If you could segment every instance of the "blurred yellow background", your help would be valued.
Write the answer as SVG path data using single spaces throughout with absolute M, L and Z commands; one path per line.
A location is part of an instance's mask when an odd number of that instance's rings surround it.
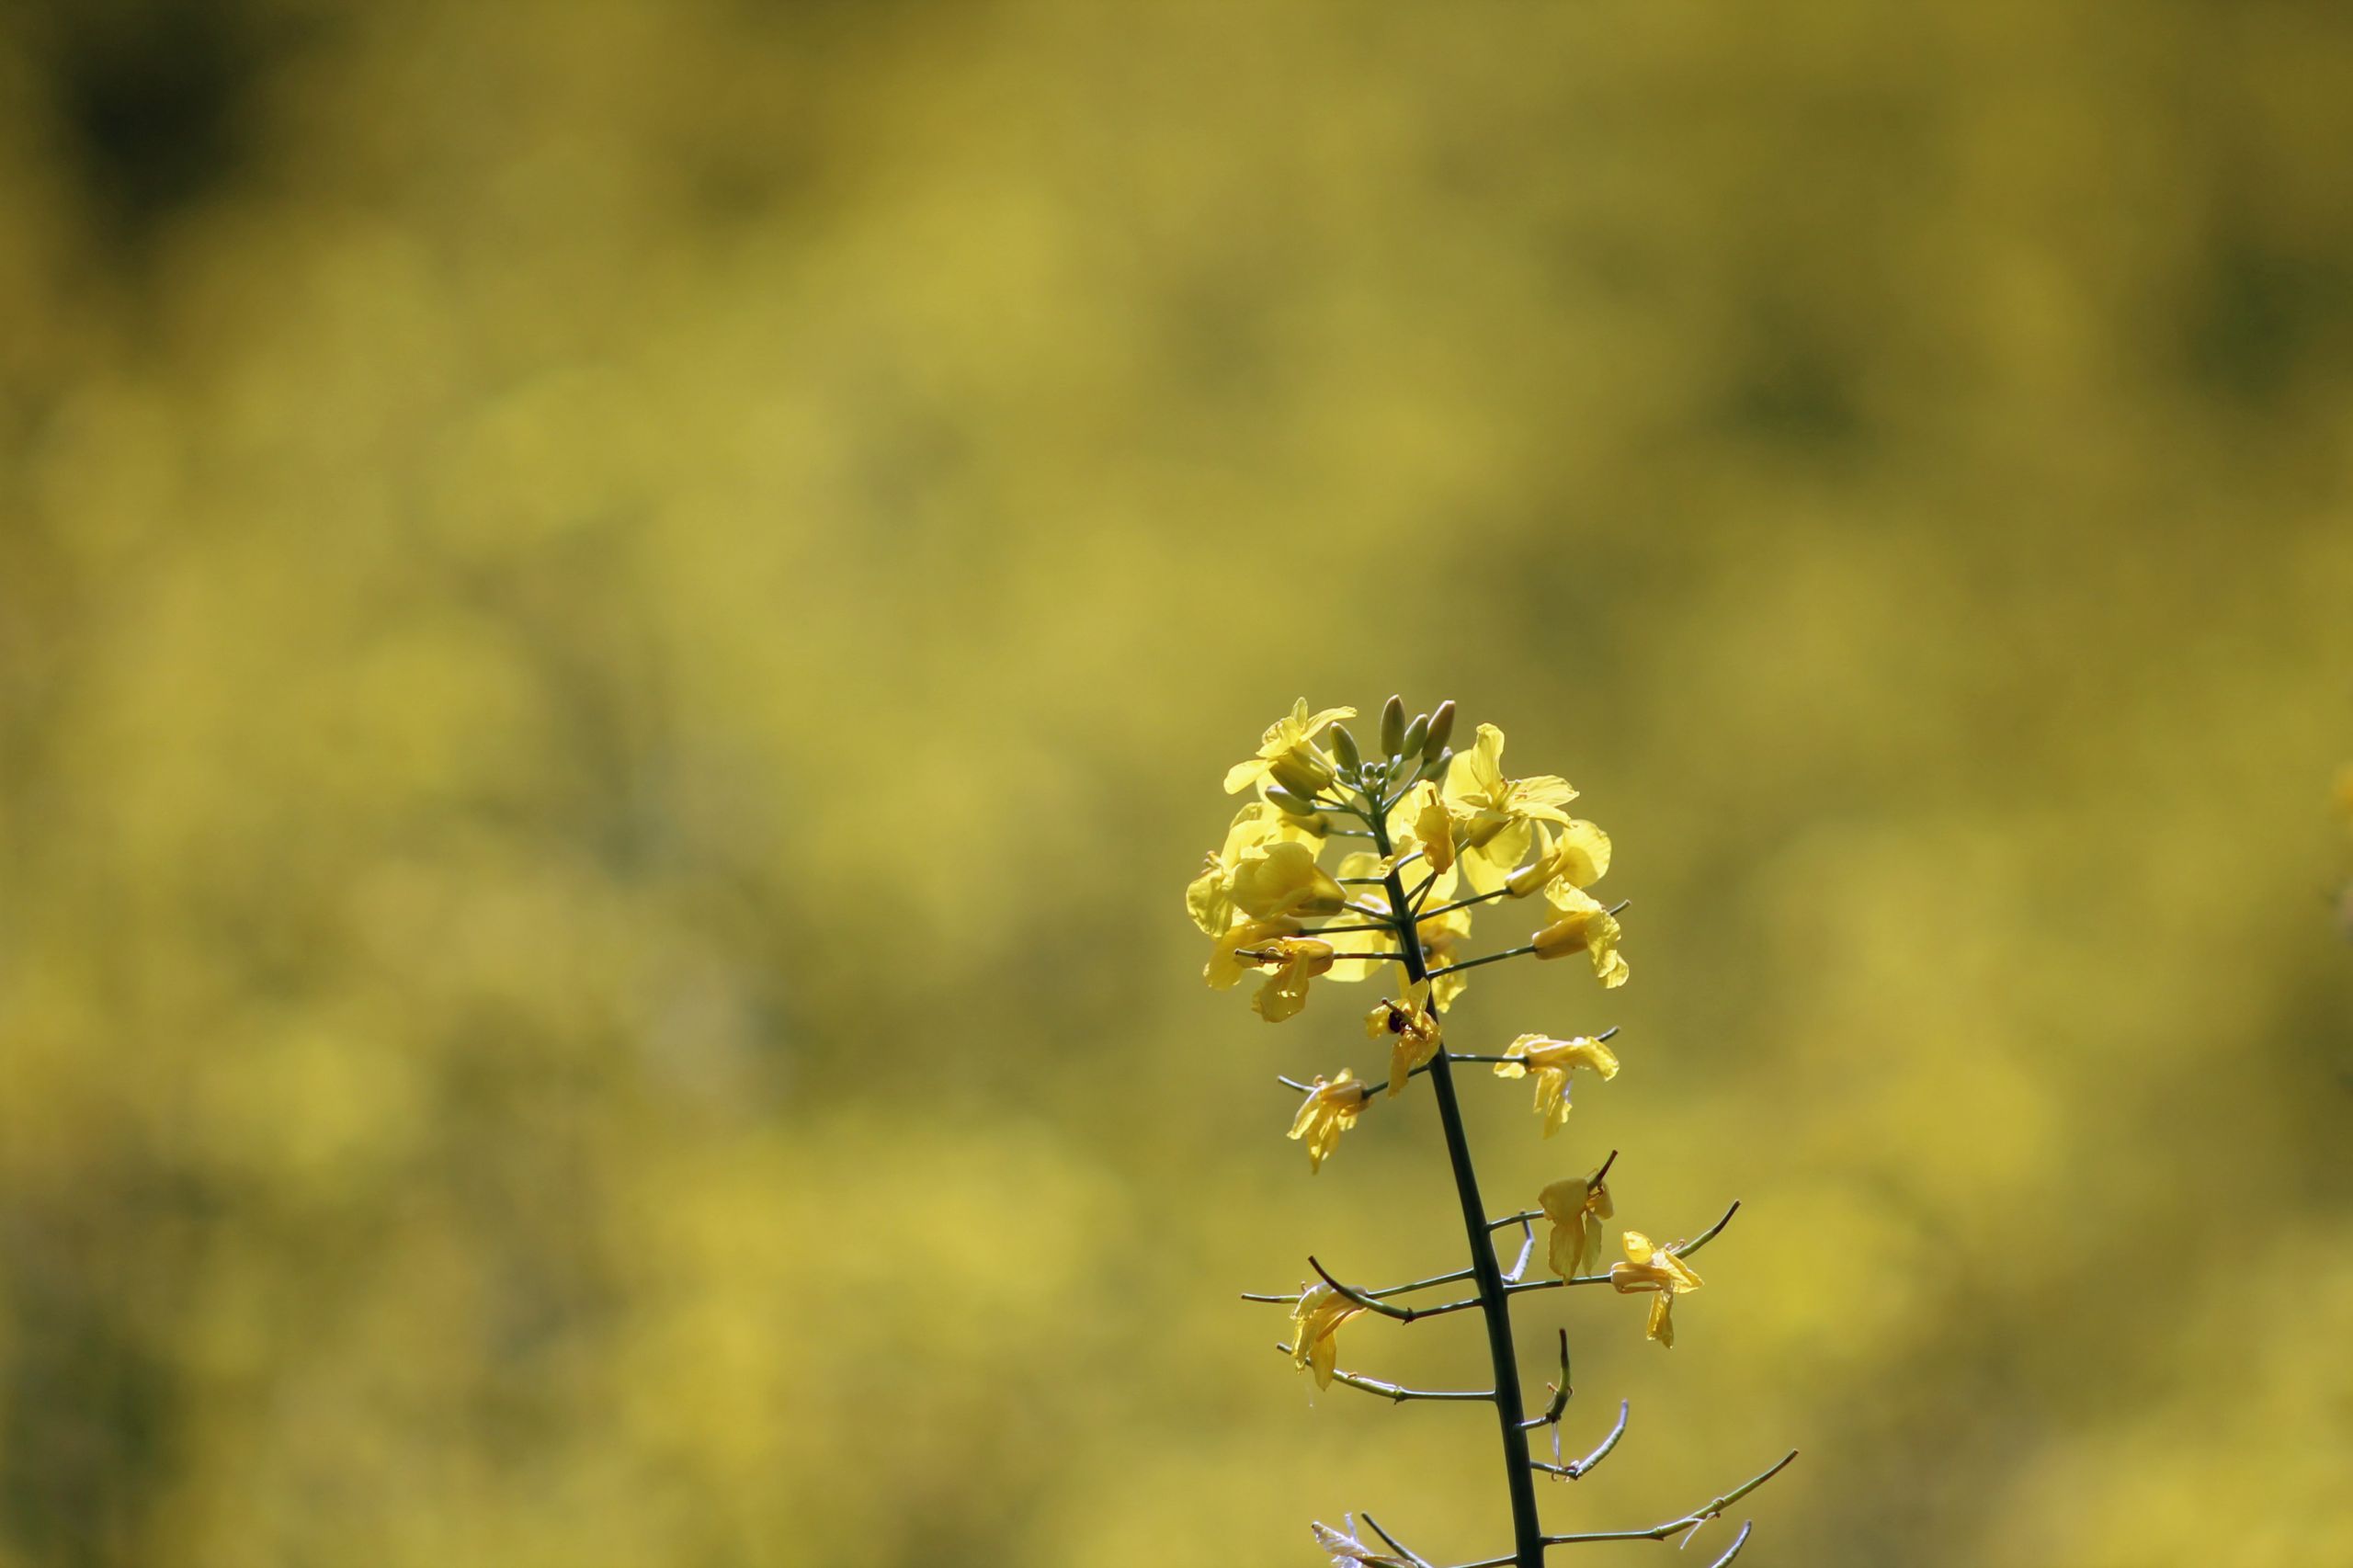
M 1426 1096 L 1369 1118 L 1312 1180 L 1272 1074 L 1377 1066 L 1346 992 L 1275 1030 L 1205 988 L 1180 891 L 1232 809 L 1218 780 L 1288 703 L 1459 702 L 1613 833 L 1634 983 L 1606 996 L 1576 965 L 1489 971 L 1456 1015 L 1464 1048 L 1619 1023 L 1626 1071 L 1542 1143 L 1520 1085 L 1468 1085 L 1490 1201 L 1505 1209 L 1615 1146 L 1620 1220 L 1671 1236 L 1745 1199 L 1667 1353 L 1641 1341 L 1642 1299 L 1539 1297 L 1518 1315 L 1535 1382 L 1556 1323 L 1577 1338 L 1576 1449 L 1633 1401 L 1627 1442 L 1594 1478 L 1544 1494 L 1556 1529 L 1651 1524 L 1802 1448 L 1752 1504 L 1756 1564 L 2288 1565 L 2353 1560 L 2353 958 L 2328 904 L 2351 857 L 2327 790 L 2353 743 L 2353 16 L 2286 1 L 1534 5 L 20 0 L 0 20 L 0 1564 L 1306 1564 L 1308 1520 L 1366 1506 L 1442 1562 L 1508 1544 L 1488 1417 L 1311 1389 L 1272 1349 L 1283 1318 L 1234 1292 L 1294 1287 L 1310 1249 L 1370 1279 L 1458 1266 L 1453 1199 Z M 1484 1355 L 1469 1316 L 1348 1329 L 1342 1365 L 1414 1382 L 1476 1381 Z

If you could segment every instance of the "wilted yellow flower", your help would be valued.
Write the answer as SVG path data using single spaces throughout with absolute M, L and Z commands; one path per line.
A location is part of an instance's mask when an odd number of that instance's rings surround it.
M 1556 882 L 1551 901 L 1567 909 L 1561 918 L 1533 935 L 1531 941 L 1539 959 L 1554 959 L 1580 952 L 1589 953 L 1596 974 L 1607 989 L 1625 984 L 1630 971 L 1626 960 L 1617 950 L 1621 936 L 1620 923 L 1600 903 L 1579 891 Z
M 1244 852 L 1231 873 L 1229 894 L 1233 905 L 1252 917 L 1323 916 L 1338 913 L 1347 902 L 1341 885 L 1317 864 L 1315 850 L 1307 844 L 1281 839 Z
M 1676 1254 L 1684 1243 L 1656 1245 L 1644 1233 L 1629 1230 L 1621 1238 L 1630 1261 L 1614 1264 L 1609 1272 L 1610 1284 L 1620 1293 L 1655 1291 L 1657 1296 L 1650 1308 L 1645 1335 L 1668 1347 L 1674 1343 L 1670 1306 L 1675 1296 L 1699 1289 L 1703 1280 Z
M 1457 754 L 1449 766 L 1442 795 L 1456 829 L 1460 863 L 1474 891 L 1490 893 L 1505 887 L 1508 877 L 1527 855 L 1538 821 L 1566 824 L 1571 821 L 1563 809 L 1578 793 L 1558 776 L 1538 776 L 1516 780 L 1505 777 L 1500 767 L 1506 738 L 1496 726 L 1482 723 L 1473 748 Z
M 1314 938 L 1279 935 L 1235 950 L 1233 957 L 1271 971 L 1271 976 L 1253 996 L 1252 1007 L 1267 1022 L 1280 1022 L 1297 1015 L 1306 1005 L 1309 982 L 1332 969 L 1334 950 L 1329 944 Z
M 1301 928 L 1297 921 L 1280 918 L 1243 922 L 1216 934 L 1211 957 L 1204 968 L 1204 979 L 1212 989 L 1231 989 L 1248 971 L 1259 967 L 1258 951 L 1268 942 L 1296 935 Z
M 1312 1370 L 1319 1387 L 1329 1387 L 1336 1366 L 1336 1332 L 1344 1323 L 1365 1311 L 1321 1280 L 1303 1287 L 1292 1317 L 1292 1352 L 1295 1367 Z
M 1585 1037 L 1563 1040 L 1535 1034 L 1518 1036 L 1502 1053 L 1510 1060 L 1495 1064 L 1496 1076 L 1511 1078 L 1532 1073 L 1536 1079 L 1534 1107 L 1543 1120 L 1543 1136 L 1551 1137 L 1566 1120 L 1570 1110 L 1569 1073 L 1577 1067 L 1595 1071 L 1605 1082 L 1618 1074 L 1620 1062 L 1605 1043 Z
M 1315 737 L 1335 722 L 1356 716 L 1354 708 L 1344 707 L 1310 713 L 1304 698 L 1298 699 L 1291 713 L 1266 729 L 1257 756 L 1234 766 L 1227 774 L 1224 786 L 1227 793 L 1237 793 L 1255 783 L 1272 781 L 1304 798 L 1312 796 L 1336 777 L 1332 760 L 1314 744 Z
M 1330 1082 L 1319 1075 L 1302 1104 L 1288 1136 L 1294 1141 L 1303 1141 L 1310 1155 L 1312 1171 L 1316 1171 L 1336 1146 L 1341 1133 L 1353 1128 L 1370 1096 L 1370 1086 L 1354 1080 L 1351 1071 L 1345 1068 Z
M 1232 894 L 1235 871 L 1245 859 L 1275 843 L 1291 841 L 1312 847 L 1322 840 L 1303 820 L 1289 816 L 1268 801 L 1253 801 L 1244 805 L 1232 821 L 1222 848 L 1206 855 L 1203 872 L 1187 888 L 1187 911 L 1206 935 L 1220 937 L 1234 923 L 1235 912 Z
M 1343 1516 L 1349 1528 L 1344 1533 L 1319 1522 L 1311 1522 L 1311 1528 L 1319 1548 L 1328 1554 L 1332 1568 L 1414 1568 L 1409 1560 L 1394 1555 L 1383 1554 L 1367 1547 L 1355 1533 L 1351 1516 Z
M 1614 1216 L 1614 1205 L 1600 1170 L 1586 1177 L 1568 1179 L 1550 1185 L 1540 1191 L 1539 1203 L 1552 1226 L 1549 1243 L 1549 1264 L 1552 1271 L 1565 1280 L 1586 1273 L 1597 1264 L 1602 1244 L 1604 1221 Z
M 1412 1070 L 1430 1061 L 1439 1047 L 1441 1035 L 1438 1020 L 1428 1006 L 1428 987 L 1426 982 L 1410 988 L 1404 1002 L 1385 999 L 1370 1010 L 1365 1023 L 1369 1038 L 1391 1040 L 1392 1055 L 1387 1092 L 1392 1097 L 1401 1093 Z

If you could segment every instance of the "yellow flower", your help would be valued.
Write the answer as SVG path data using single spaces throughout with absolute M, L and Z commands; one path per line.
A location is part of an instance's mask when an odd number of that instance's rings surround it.
M 1292 1351 L 1295 1366 L 1313 1371 L 1319 1387 L 1329 1388 L 1336 1364 L 1336 1332 L 1344 1323 L 1366 1310 L 1340 1295 L 1326 1283 L 1320 1281 L 1303 1287 L 1292 1317 Z
M 1567 911 L 1562 917 L 1533 935 L 1531 941 L 1539 959 L 1554 959 L 1580 952 L 1588 952 L 1597 975 L 1607 989 L 1623 985 L 1631 972 L 1625 958 L 1616 950 L 1621 937 L 1620 923 L 1600 903 L 1578 890 L 1555 882 L 1551 901 Z
M 1566 1122 L 1570 1109 L 1569 1072 L 1580 1067 L 1595 1071 L 1605 1082 L 1617 1074 L 1620 1064 L 1613 1052 L 1602 1042 L 1583 1037 L 1564 1040 L 1527 1033 L 1516 1039 L 1503 1054 L 1511 1060 L 1495 1064 L 1495 1075 L 1511 1079 L 1531 1072 L 1536 1078 L 1535 1108 L 1543 1119 L 1543 1134 L 1549 1138 Z
M 1252 1006 L 1267 1023 L 1280 1022 L 1297 1015 L 1305 1006 L 1310 981 L 1332 969 L 1334 950 L 1329 944 L 1317 939 L 1292 936 L 1276 936 L 1233 952 L 1236 959 L 1271 971 L 1271 976 L 1253 996 Z
M 1366 1027 L 1369 1039 L 1391 1039 L 1392 1052 L 1387 1095 L 1393 1096 L 1401 1093 L 1412 1070 L 1432 1060 L 1438 1049 L 1441 1036 L 1438 1018 L 1428 1006 L 1428 987 L 1426 982 L 1408 990 L 1404 1003 L 1385 999 L 1367 1015 Z
M 1420 919 L 1416 926 L 1427 967 L 1437 970 L 1450 962 L 1471 936 L 1472 909 L 1467 907 Z M 1408 839 L 1399 839 L 1400 850 L 1386 859 L 1362 850 L 1342 858 L 1337 873 L 1341 879 L 1380 877 L 1414 846 Z M 1448 1009 L 1468 986 L 1469 975 L 1459 973 L 1438 977 L 1432 984 L 1430 1005 L 1440 1013 Z M 1451 902 L 1458 880 L 1455 869 L 1438 873 L 1427 895 L 1420 902 L 1423 907 L 1441 906 Z M 1369 978 L 1381 967 L 1378 962 L 1343 959 L 1334 969 L 1334 978 L 1353 982 Z M 1358 899 L 1348 906 L 1380 921 L 1394 915 L 1385 895 L 1376 889 L 1371 897 Z M 1409 868 L 1404 879 L 1409 895 L 1420 884 L 1415 868 Z M 1401 990 L 1409 985 L 1403 964 L 1396 964 L 1396 984 Z
M 1324 916 L 1338 913 L 1347 902 L 1341 885 L 1317 864 L 1314 848 L 1297 841 L 1282 840 L 1245 851 L 1233 867 L 1228 892 L 1233 905 L 1256 919 L 1293 915 Z
M 1497 726 L 1480 724 L 1474 747 L 1457 754 L 1449 767 L 1443 796 L 1456 830 L 1460 862 L 1474 891 L 1490 893 L 1505 887 L 1509 875 L 1526 856 L 1538 821 L 1565 824 L 1572 821 L 1563 809 L 1578 793 L 1558 776 L 1537 776 L 1517 780 L 1505 777 L 1500 767 L 1506 739 Z
M 1611 1266 L 1609 1281 L 1618 1292 L 1656 1291 L 1646 1324 L 1646 1336 L 1668 1347 L 1674 1344 L 1670 1305 L 1675 1296 L 1699 1289 L 1703 1281 L 1677 1254 L 1684 1242 L 1657 1246 L 1643 1233 L 1629 1230 L 1621 1237 L 1630 1260 Z
M 1234 921 L 1233 892 L 1235 872 L 1245 858 L 1278 842 L 1294 842 L 1313 847 L 1322 842 L 1311 827 L 1265 801 L 1245 804 L 1231 822 L 1223 847 L 1205 856 L 1203 871 L 1187 889 L 1187 909 L 1204 934 L 1222 936 Z
M 1422 849 L 1431 870 L 1445 874 L 1456 864 L 1452 817 L 1436 783 L 1425 779 L 1409 790 L 1391 812 L 1392 837 L 1402 844 L 1408 839 Z
M 1336 777 L 1332 760 L 1314 744 L 1315 737 L 1332 724 L 1355 716 L 1355 709 L 1344 707 L 1310 713 L 1304 698 L 1298 699 L 1291 713 L 1266 729 L 1257 756 L 1234 766 L 1227 774 L 1224 786 L 1227 793 L 1237 793 L 1255 783 L 1274 782 L 1304 798 L 1310 798 Z
M 1611 844 L 1607 835 L 1593 823 L 1574 818 L 1561 826 L 1557 835 L 1548 828 L 1537 828 L 1538 852 L 1534 858 L 1512 871 L 1505 885 L 1512 897 L 1524 897 L 1542 887 L 1550 894 L 1554 889 L 1583 890 L 1606 875 L 1611 858 Z
M 1319 1074 L 1301 1107 L 1288 1135 L 1292 1140 L 1304 1142 L 1311 1159 L 1311 1172 L 1320 1170 L 1321 1164 L 1336 1148 L 1341 1133 L 1353 1128 L 1371 1096 L 1368 1086 L 1353 1080 L 1352 1073 L 1344 1067 L 1336 1078 L 1328 1082 Z
M 1540 1206 L 1553 1227 L 1549 1241 L 1549 1264 L 1553 1272 L 1565 1280 L 1585 1273 L 1597 1264 L 1602 1244 L 1603 1222 L 1614 1215 L 1614 1204 L 1599 1169 L 1587 1178 L 1573 1178 L 1550 1185 L 1540 1195 Z
M 1259 966 L 1258 951 L 1267 942 L 1295 936 L 1301 928 L 1296 921 L 1279 918 L 1240 923 L 1217 934 L 1204 973 L 1205 982 L 1213 989 L 1232 989 L 1247 971 Z

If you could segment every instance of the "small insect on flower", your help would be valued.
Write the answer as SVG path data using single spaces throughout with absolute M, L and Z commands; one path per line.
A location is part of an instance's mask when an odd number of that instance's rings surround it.
M 1642 1233 L 1629 1230 L 1621 1236 L 1629 1261 L 1612 1265 L 1608 1280 L 1619 1293 L 1657 1292 L 1647 1315 L 1646 1336 L 1668 1347 L 1674 1344 L 1671 1307 L 1675 1296 L 1699 1289 L 1703 1280 L 1677 1254 L 1686 1242 L 1658 1245 Z
M 1320 1389 L 1330 1387 L 1336 1366 L 1336 1333 L 1342 1324 L 1366 1310 L 1340 1294 L 1328 1284 L 1321 1281 L 1303 1286 L 1292 1316 L 1292 1352 L 1295 1367 L 1312 1371 Z
M 1429 1062 L 1438 1051 L 1441 1036 L 1438 1019 L 1428 1005 L 1428 983 L 1418 983 L 1408 991 L 1404 1002 L 1385 998 L 1366 1015 L 1367 1037 L 1377 1040 L 1387 1037 L 1392 1042 L 1392 1062 L 1387 1092 L 1392 1097 L 1402 1092 L 1413 1070 Z
M 1328 1081 L 1319 1074 L 1303 1100 L 1288 1135 L 1291 1140 L 1303 1142 L 1310 1155 L 1312 1172 L 1320 1170 L 1320 1165 L 1336 1147 L 1341 1133 L 1353 1128 L 1371 1096 L 1369 1085 L 1354 1080 L 1351 1071 L 1343 1067 L 1336 1079 Z
M 1369 1565 L 1372 1568 L 1415 1568 L 1410 1561 L 1398 1556 L 1380 1553 L 1367 1547 L 1356 1535 L 1352 1515 L 1345 1516 L 1346 1534 L 1319 1522 L 1311 1522 L 1311 1528 L 1319 1548 L 1328 1554 L 1333 1568 L 1353 1568 L 1357 1565 Z
M 1583 1178 L 1573 1178 L 1547 1186 L 1540 1194 L 1539 1204 L 1552 1226 L 1549 1243 L 1548 1263 L 1553 1273 L 1565 1280 L 1588 1272 L 1597 1264 L 1603 1241 L 1603 1222 L 1614 1216 L 1614 1205 L 1604 1178 L 1604 1167 Z
M 1524 1034 L 1514 1040 L 1502 1054 L 1510 1059 L 1495 1065 L 1495 1076 L 1512 1078 L 1532 1074 L 1536 1079 L 1534 1108 L 1543 1121 L 1543 1135 L 1549 1138 L 1564 1125 L 1570 1112 L 1569 1073 L 1580 1067 L 1596 1073 L 1606 1082 L 1619 1073 L 1619 1060 L 1607 1045 L 1585 1036 L 1563 1040 L 1535 1034 Z

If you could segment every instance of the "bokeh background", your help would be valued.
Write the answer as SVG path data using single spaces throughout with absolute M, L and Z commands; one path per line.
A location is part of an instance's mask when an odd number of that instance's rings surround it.
M 1615 835 L 1634 983 L 1606 997 L 1575 965 L 1485 971 L 1457 1016 L 1459 1044 L 1620 1024 L 1626 1070 L 1546 1145 L 1518 1084 L 1471 1088 L 1497 1208 L 1618 1146 L 1620 1218 L 1673 1235 L 1745 1198 L 1668 1353 L 1641 1343 L 1639 1299 L 1540 1297 L 1520 1318 L 1534 1369 L 1556 1323 L 1577 1338 L 1576 1447 L 1633 1401 L 1628 1441 L 1591 1480 L 1545 1494 L 1556 1529 L 1653 1523 L 1800 1447 L 1805 1457 L 1752 1503 L 1758 1564 L 2304 1564 L 2353 1558 L 2353 956 L 2330 905 L 2353 858 L 2328 782 L 2353 748 L 2353 16 L 2293 0 L 1478 4 L 756 4 L 749 0 L 16 0 L 0 30 L 0 1564 L 1304 1564 L 1308 1519 L 1368 1506 L 1442 1562 L 1502 1550 L 1502 1499 L 1484 1413 L 1310 1393 L 1238 1290 L 1291 1288 L 1311 1248 L 1367 1279 L 1455 1267 L 1461 1244 L 1426 1099 L 1376 1111 L 1312 1181 L 1271 1074 L 1376 1065 L 1346 993 L 1277 1030 L 1204 988 L 1179 891 L 1231 810 L 1218 780 L 1287 704 L 1457 699 Z M 1475 1324 L 1351 1325 L 1342 1364 L 1427 1383 L 1482 1374 Z

